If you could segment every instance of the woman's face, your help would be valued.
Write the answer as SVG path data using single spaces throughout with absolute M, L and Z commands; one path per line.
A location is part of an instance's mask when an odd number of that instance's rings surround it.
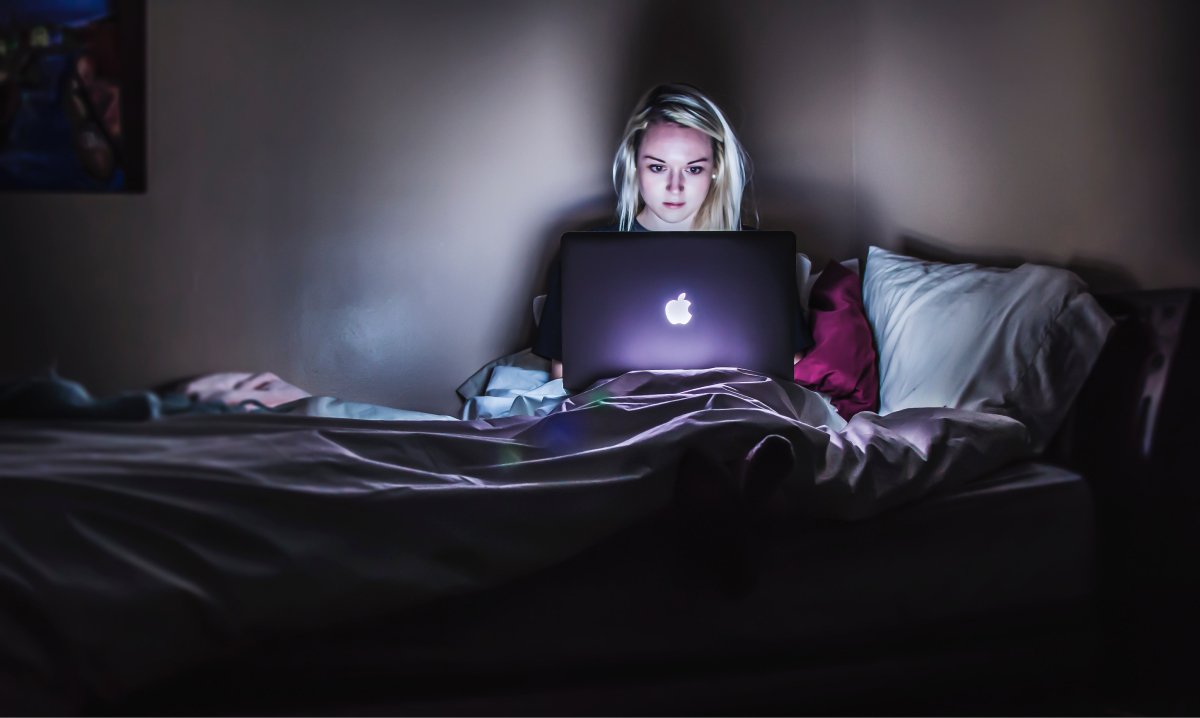
M 646 207 L 638 215 L 639 222 L 649 230 L 691 230 L 697 212 L 706 198 L 713 179 L 713 143 L 710 137 L 697 130 L 670 123 L 655 123 L 646 128 L 638 153 L 638 172 L 639 190 Z

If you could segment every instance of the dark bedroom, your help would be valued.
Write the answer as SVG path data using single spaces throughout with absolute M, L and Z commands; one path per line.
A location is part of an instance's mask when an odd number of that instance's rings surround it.
M 1178 0 L 290 0 L 0 0 L 0 715 L 1185 715 L 1199 713 L 1200 485 L 1187 476 L 1200 362 L 1200 79 L 1194 4 Z

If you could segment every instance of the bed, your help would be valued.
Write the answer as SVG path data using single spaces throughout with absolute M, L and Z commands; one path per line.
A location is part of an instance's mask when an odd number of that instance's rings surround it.
M 656 713 L 948 711 L 1088 693 L 1098 669 L 1101 561 L 1097 506 L 1115 479 L 1099 456 L 1130 445 L 1127 439 L 1099 447 L 1081 433 L 1134 416 L 1154 435 L 1155 407 L 1136 415 L 1141 396 L 1163 391 L 1162 328 L 1128 307 L 1171 305 L 1183 316 L 1189 294 L 1139 294 L 1101 307 L 1070 274 L 1049 268 L 1005 270 L 924 262 L 873 249 L 863 278 L 868 314 L 876 331 L 884 406 L 843 421 L 827 397 L 786 382 L 731 368 L 689 372 L 630 372 L 554 402 L 534 388 L 502 416 L 454 421 L 431 417 L 373 420 L 262 413 L 176 417 L 149 422 L 8 420 L 0 423 L 0 697 L 9 712 L 263 714 Z M 755 520 L 705 531 L 677 501 L 681 476 L 728 474 L 766 435 L 789 442 L 796 467 Z M 981 336 L 967 343 L 957 384 L 944 367 L 923 381 L 910 370 L 955 347 L 896 340 L 895 328 L 945 327 L 947 300 Z M 1021 371 L 987 372 L 997 353 L 980 342 L 1031 352 Z M 1113 390 L 1112 367 L 1132 368 Z

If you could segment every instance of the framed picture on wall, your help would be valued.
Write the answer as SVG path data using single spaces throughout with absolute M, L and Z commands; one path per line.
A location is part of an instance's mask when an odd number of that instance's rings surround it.
M 141 192 L 146 190 L 145 91 L 145 0 L 0 0 L 0 191 L 77 192 Z

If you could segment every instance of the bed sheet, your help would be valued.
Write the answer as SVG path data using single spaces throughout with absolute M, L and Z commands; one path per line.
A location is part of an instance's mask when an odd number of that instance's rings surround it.
M 670 504 L 676 463 L 686 446 L 703 446 L 739 456 L 768 432 L 812 448 L 814 461 L 788 478 L 781 491 L 790 516 L 850 519 L 869 516 L 919 497 L 931 489 L 966 482 L 1030 454 L 1026 428 L 1006 417 L 948 409 L 909 409 L 883 417 L 863 412 L 844 425 L 824 399 L 796 385 L 734 368 L 678 372 L 631 372 L 564 399 L 547 415 L 461 421 L 371 421 L 262 413 L 219 416 L 181 416 L 148 423 L 0 423 L 0 703 L 18 711 L 71 713 L 93 700 L 112 701 L 174 672 L 274 636 L 365 619 L 442 596 L 470 592 L 558 563 Z

